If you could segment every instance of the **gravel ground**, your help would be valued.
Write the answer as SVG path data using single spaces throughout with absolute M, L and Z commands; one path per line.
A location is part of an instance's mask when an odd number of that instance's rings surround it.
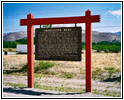
M 51 97 L 55 97 L 59 98 L 64 97 L 74 97 L 72 98 L 77 97 L 75 98 L 84 97 L 82 98 L 91 97 L 108 97 L 106 96 L 93 94 L 91 93 L 82 93 L 84 94 L 78 93 L 68 93 L 53 91 L 45 90 L 30 88 L 23 88 L 23 89 L 11 87 L 9 86 L 4 86 L 3 89 L 3 98 L 9 98 L 14 97 L 18 98 L 22 97 L 35 98 L 40 98 L 47 97 L 45 98 L 49 97 L 47 98 Z
M 115 96 L 120 96 L 121 92 L 121 85 L 120 83 L 116 84 L 113 82 L 102 82 L 94 80 L 93 80 L 92 84 L 92 88 L 93 90 L 97 90 L 97 92 L 96 94 L 88 93 L 72 93 L 49 90 L 38 89 L 30 88 L 22 88 L 12 87 L 11 85 L 7 85 L 7 83 L 9 83 L 18 84 L 18 83 L 27 85 L 27 78 L 26 76 L 10 75 L 4 74 L 3 77 L 3 97 L 7 98 L 10 97 L 26 97 L 31 98 L 36 97 L 34 98 L 51 97 L 77 97 L 75 98 L 81 97 L 85 98 L 86 97 L 102 97 L 104 98 L 109 96 L 104 96 L 104 93 L 108 93 L 109 95 L 118 94 Z M 81 71 L 85 69 L 85 54 L 82 54 L 82 60 L 81 62 L 61 61 L 55 61 L 56 64 L 57 65 L 52 68 L 49 70 L 55 72 L 63 74 L 62 73 L 64 72 L 77 74 L 77 76 L 72 79 L 67 79 L 59 78 L 56 76 L 49 77 L 45 77 L 39 78 L 39 76 L 37 77 L 35 77 L 35 82 L 37 82 L 42 86 L 59 87 L 63 86 L 68 88 L 68 87 L 72 88 L 83 89 L 85 90 L 85 77 L 81 75 L 86 75 Z M 112 66 L 116 68 L 121 69 L 121 53 L 93 53 L 92 56 L 92 69 L 100 68 L 104 69 L 106 67 L 110 67 Z M 22 68 L 23 65 L 26 64 L 27 60 L 27 55 L 4 55 L 3 58 L 3 71 L 8 70 L 14 70 Z M 19 75 L 21 75 L 20 72 Z M 57 74 L 58 76 L 60 75 L 58 74 Z M 97 93 L 100 92 L 102 93 Z M 96 95 L 99 94 L 101 95 Z
M 44 97 L 107 97 L 109 96 L 98 95 L 90 93 L 82 93 L 84 94 L 78 93 L 71 93 L 56 91 L 44 90 L 40 89 L 28 88 L 23 88 L 21 89 L 16 87 L 12 87 L 5 84 L 8 83 L 18 83 L 27 85 L 27 77 L 25 76 L 14 76 L 4 75 L 3 78 L 3 97 L 32 97 L 30 98 L 35 97 L 41 98 Z M 42 86 L 51 86 L 53 87 L 57 86 L 61 86 L 63 85 L 65 87 L 77 88 L 81 88 L 85 89 L 85 80 L 73 79 L 62 79 L 54 77 L 50 78 L 44 78 L 44 77 L 40 79 L 38 78 L 37 80 L 35 77 L 35 81 L 39 80 L 40 81 Z M 109 90 L 111 92 L 115 91 L 118 92 L 116 93 L 121 92 L 121 86 L 118 84 L 113 83 L 109 82 L 104 82 L 94 81 L 93 79 L 93 89 L 100 90 L 100 91 Z

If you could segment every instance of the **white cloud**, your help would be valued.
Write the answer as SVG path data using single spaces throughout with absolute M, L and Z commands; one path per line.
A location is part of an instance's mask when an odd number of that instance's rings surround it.
M 109 32 L 113 33 L 121 31 L 121 27 L 107 27 L 106 29 L 104 28 L 93 28 L 92 31 L 105 32 Z
M 113 33 L 121 31 L 121 28 L 115 28 L 117 27 L 113 28 L 108 32 L 112 32 Z
M 113 11 L 109 10 L 108 12 L 111 14 L 117 16 L 115 17 L 120 17 L 121 15 L 121 9 L 117 10 L 115 10 Z

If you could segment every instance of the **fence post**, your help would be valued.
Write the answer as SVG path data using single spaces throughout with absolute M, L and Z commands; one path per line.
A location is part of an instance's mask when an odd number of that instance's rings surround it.
M 86 49 L 85 48 L 86 52 L 85 55 L 86 53 L 85 59 L 86 57 L 86 62 L 85 60 L 86 64 L 85 67 L 86 65 L 86 92 L 92 92 L 92 74 L 91 63 L 91 59 L 92 49 L 91 51 L 92 47 L 92 34 L 91 23 L 92 22 L 88 21 L 84 24 L 86 24 L 85 33 L 85 37 L 86 41 L 85 39 L 86 43 L 85 47 Z M 85 13 L 85 15 L 86 17 L 91 16 L 91 11 L 89 10 L 88 9 Z
M 27 56 L 27 64 L 28 64 L 27 68 L 28 66 L 27 70 L 28 69 L 27 73 L 28 77 L 27 78 L 28 82 L 28 86 L 29 88 L 33 88 L 34 86 L 34 32 L 33 25 L 30 25 L 30 22 L 27 26 L 27 53 L 28 51 Z M 28 14 L 27 17 L 28 20 L 33 19 L 33 15 L 32 14 Z

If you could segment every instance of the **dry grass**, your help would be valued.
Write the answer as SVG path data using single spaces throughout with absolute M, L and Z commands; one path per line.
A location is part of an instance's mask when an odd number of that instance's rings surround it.
M 16 48 L 3 48 L 3 51 L 6 52 L 16 52 Z
M 93 62 L 92 60 L 93 66 L 93 68 L 101 68 L 110 67 L 114 67 L 121 70 L 121 53 L 94 53 L 92 57 L 94 58 L 92 58 Z
M 100 68 L 103 69 L 107 67 L 113 67 L 121 70 L 121 53 L 93 53 L 92 56 L 92 69 Z M 82 54 L 82 61 L 78 62 L 66 61 L 52 61 L 50 62 L 55 62 L 56 64 L 57 65 L 53 68 L 50 69 L 53 71 L 55 71 L 59 73 L 60 72 L 65 72 L 76 73 L 80 73 L 82 68 L 84 71 L 85 67 L 85 54 Z M 27 55 L 23 55 L 25 54 L 21 55 L 4 55 L 3 58 L 3 65 L 4 65 L 3 69 L 9 69 L 11 67 L 16 67 L 14 68 L 18 67 L 17 68 L 21 66 L 18 66 L 26 63 L 27 63 Z M 39 61 L 35 61 L 36 64 Z
M 4 55 L 3 58 L 3 69 L 6 70 L 7 70 L 11 68 L 17 68 L 17 69 L 21 67 L 20 65 L 22 65 L 26 63 L 27 63 L 27 55 Z

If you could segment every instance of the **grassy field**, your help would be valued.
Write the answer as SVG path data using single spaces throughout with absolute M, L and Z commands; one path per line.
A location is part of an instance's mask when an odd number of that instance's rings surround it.
M 34 70 L 35 74 L 35 88 L 39 88 L 43 89 L 59 91 L 70 92 L 84 92 L 85 88 L 85 81 L 84 82 L 83 84 L 77 83 L 76 82 L 78 81 L 85 80 L 85 59 L 85 54 L 82 54 L 82 61 L 78 62 L 66 61 L 36 61 L 35 59 L 35 66 Z M 93 88 L 93 93 L 98 94 L 102 94 L 102 95 L 118 97 L 121 96 L 121 53 L 93 53 L 92 56 L 92 71 L 93 83 L 95 88 Z M 22 87 L 26 86 L 27 82 L 26 83 L 26 77 L 25 77 L 28 74 L 26 73 L 27 69 L 27 55 L 23 54 L 24 55 L 19 54 L 21 55 L 4 55 L 3 58 L 3 75 L 6 77 L 3 81 L 4 81 L 4 85 L 18 86 L 18 87 L 22 86 Z M 13 81 L 9 79 L 7 79 L 7 77 L 24 77 L 23 82 L 19 81 L 18 81 L 15 83 L 11 82 Z M 95 87 L 98 81 L 102 83 L 99 83 L 98 87 Z M 68 80 L 68 82 L 65 81 Z M 41 80 L 43 81 L 38 81 Z M 103 86 L 101 85 L 104 84 Z M 119 91 L 114 91 L 117 90 Z
M 121 70 L 121 53 L 93 53 L 92 56 L 92 70 L 99 69 L 104 70 L 106 68 L 112 67 L 116 69 Z M 59 73 L 64 72 L 77 73 L 79 74 L 81 70 L 85 70 L 85 54 L 82 54 L 82 61 L 78 62 L 66 61 L 51 61 L 49 62 L 53 62 L 57 64 L 52 68 L 50 69 L 55 69 L 53 70 Z M 4 55 L 3 58 L 4 71 L 5 69 L 9 69 L 13 68 L 18 69 L 22 67 L 23 67 L 23 65 L 27 63 L 27 55 L 23 54 L 21 56 L 21 54 L 19 55 Z M 41 62 L 37 60 L 37 61 L 35 60 L 35 68 L 37 65 L 37 63 Z

